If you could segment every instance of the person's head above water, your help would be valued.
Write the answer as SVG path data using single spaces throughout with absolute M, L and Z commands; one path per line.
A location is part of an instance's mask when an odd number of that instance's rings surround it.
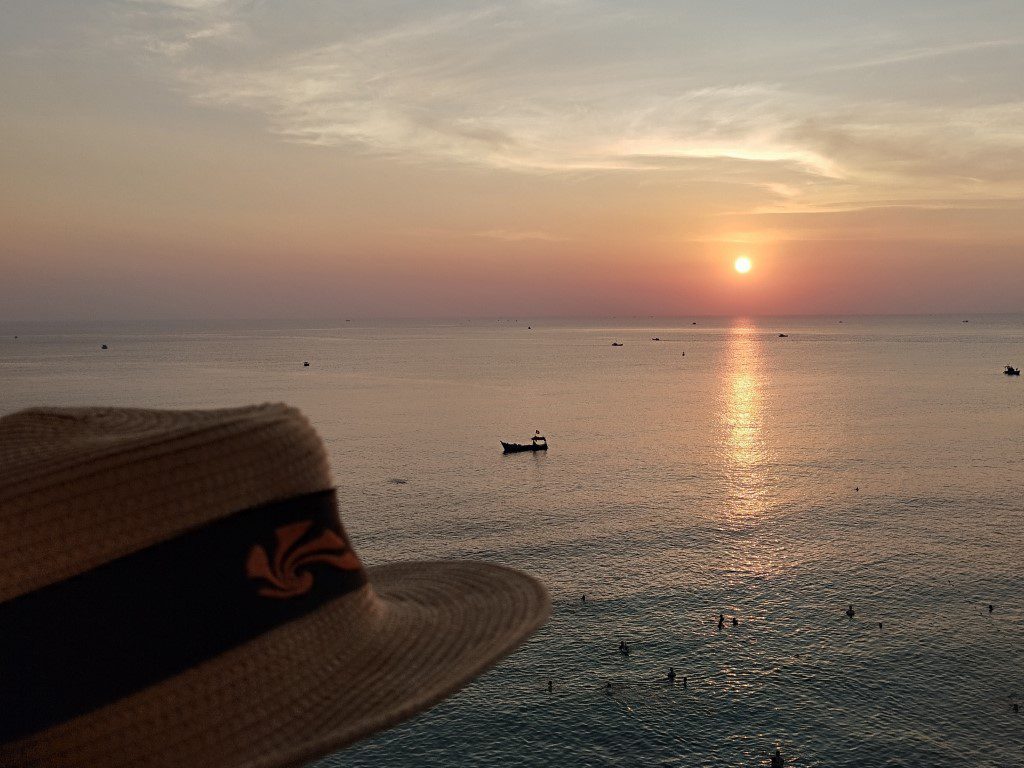
M 0 534 L 6 553 L 0 576 L 0 764 L 7 768 L 146 766 L 274 767 L 304 764 L 420 712 L 456 690 L 522 643 L 546 618 L 550 602 L 542 585 L 523 573 L 480 562 L 401 563 L 365 567 L 343 528 L 325 447 L 309 423 L 297 410 L 279 404 L 211 411 L 163 411 L 101 408 L 31 409 L 0 418 Z

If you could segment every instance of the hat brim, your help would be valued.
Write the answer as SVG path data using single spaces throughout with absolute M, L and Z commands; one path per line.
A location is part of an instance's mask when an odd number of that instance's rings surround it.
M 0 764 L 81 767 L 216 765 L 220 768 L 288 768 L 302 765 L 418 713 L 457 690 L 522 644 L 547 618 L 551 603 L 543 586 L 530 576 L 508 568 L 477 562 L 407 562 L 370 568 L 371 585 L 177 676 L 79 718 L 0 749 Z

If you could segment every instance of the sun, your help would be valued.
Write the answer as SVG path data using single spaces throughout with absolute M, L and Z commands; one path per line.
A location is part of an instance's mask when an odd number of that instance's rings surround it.
M 734 267 L 737 272 L 743 274 L 748 273 L 752 267 L 751 259 L 745 256 L 741 256 L 735 260 Z

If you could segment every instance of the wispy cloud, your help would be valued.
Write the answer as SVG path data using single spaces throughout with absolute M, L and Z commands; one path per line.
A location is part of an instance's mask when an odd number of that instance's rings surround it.
M 483 5 L 437 13 L 425 11 L 372 20 L 356 29 L 323 30 L 326 42 L 298 50 L 277 50 L 270 56 L 200 56 L 200 43 L 226 43 L 254 33 L 249 6 L 234 0 L 133 0 L 132 24 L 146 48 L 166 54 L 177 85 L 194 102 L 252 112 L 282 140 L 421 162 L 454 162 L 533 172 L 636 170 L 687 173 L 692 181 L 727 179 L 765 190 L 777 206 L 832 204 L 840 198 L 926 197 L 932 184 L 966 198 L 1024 193 L 1024 101 L 930 107 L 860 94 L 855 99 L 830 91 L 825 80 L 809 86 L 805 71 L 787 81 L 784 73 L 770 80 L 751 77 L 750 67 L 694 74 L 680 69 L 670 54 L 630 49 L 578 56 L 570 47 L 560 48 L 560 30 L 573 29 L 575 41 L 588 36 L 612 48 L 635 18 L 588 1 Z M 818 75 L 1022 45 L 1017 39 L 987 39 L 902 48 L 820 69 Z
M 227 41 L 239 38 L 244 33 L 245 25 L 241 20 L 243 6 L 239 0 L 124 0 L 111 12 L 120 28 L 118 39 L 124 46 L 140 48 L 151 53 L 178 59 L 191 51 L 198 41 Z
M 288 140 L 323 146 L 354 146 L 373 153 L 478 163 L 509 169 L 552 171 L 677 168 L 679 158 L 744 160 L 750 163 L 787 164 L 813 176 L 841 177 L 840 167 L 828 158 L 781 138 L 799 118 L 801 97 L 771 83 L 650 93 L 632 93 L 629 82 L 614 85 L 589 79 L 586 72 L 579 73 L 571 103 L 566 105 L 556 90 L 532 82 L 524 89 L 513 82 L 493 89 L 482 87 L 480 71 L 458 60 L 426 62 L 408 54 L 377 56 L 375 48 L 363 42 L 357 46 L 340 45 L 292 56 L 268 69 L 233 71 L 192 68 L 181 73 L 194 100 L 246 109 L 264 115 L 272 130 Z
M 994 40 L 955 43 L 950 45 L 918 47 L 902 50 L 857 61 L 823 67 L 821 71 L 830 72 L 847 71 L 885 66 L 985 50 L 1010 47 L 1018 47 L 1024 45 L 1024 39 L 1000 39 Z

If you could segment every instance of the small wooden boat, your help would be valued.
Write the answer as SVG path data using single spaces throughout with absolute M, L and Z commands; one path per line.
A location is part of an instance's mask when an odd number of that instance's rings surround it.
M 548 446 L 546 441 L 530 444 L 507 443 L 500 440 L 504 453 L 508 453 L 530 451 L 546 451 Z
M 1020 376 L 1020 368 L 1015 368 L 1011 365 L 1006 365 L 1004 369 L 1004 374 L 1010 376 Z
M 780 338 L 788 338 L 788 334 L 782 333 L 781 333 L 777 335 Z
M 612 342 L 611 346 L 616 347 L 622 347 L 623 345 L 622 343 L 616 342 Z

